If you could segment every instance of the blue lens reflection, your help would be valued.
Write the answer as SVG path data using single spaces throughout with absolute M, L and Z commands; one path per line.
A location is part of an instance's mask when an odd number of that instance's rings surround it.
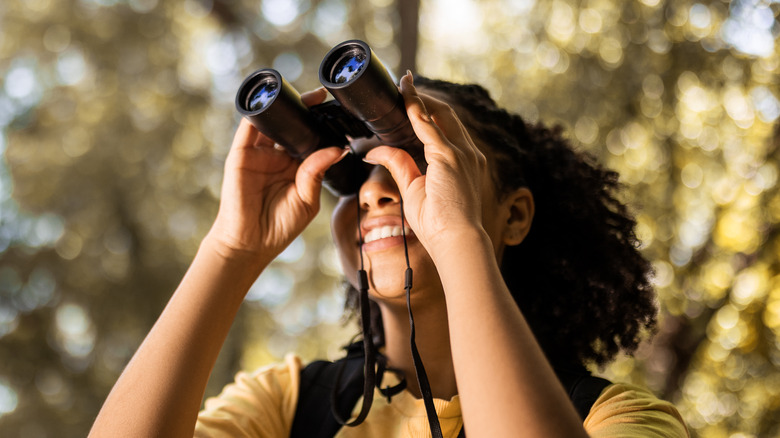
M 259 85 L 250 93 L 247 106 L 249 111 L 257 111 L 265 109 L 273 100 L 277 93 L 278 89 L 278 84 L 274 82 L 268 82 Z
M 351 81 L 366 65 L 366 57 L 365 53 L 358 52 L 352 54 L 352 56 L 347 55 L 341 58 L 334 69 L 335 73 L 333 82 L 339 84 Z

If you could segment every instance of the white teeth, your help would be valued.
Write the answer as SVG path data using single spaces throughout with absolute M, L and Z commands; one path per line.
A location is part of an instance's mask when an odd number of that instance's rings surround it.
M 384 238 L 391 237 L 393 232 L 393 229 L 390 229 L 389 227 L 385 227 L 381 229 L 381 236 L 379 237 Z
M 366 233 L 364 237 L 364 243 L 367 243 L 381 239 L 391 237 L 401 236 L 403 233 L 401 226 L 383 226 L 381 227 L 375 228 Z

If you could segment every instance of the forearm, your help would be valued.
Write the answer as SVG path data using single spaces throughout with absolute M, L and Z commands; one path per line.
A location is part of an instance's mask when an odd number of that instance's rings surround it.
M 141 437 L 156 436 L 176 437 L 192 435 L 197 414 L 210 373 L 236 314 L 246 293 L 262 268 L 258 264 L 236 259 L 227 259 L 214 250 L 206 238 L 188 271 L 156 323 L 116 383 L 99 414 L 89 436 L 137 436 Z
M 527 323 L 503 281 L 490 240 L 484 233 L 475 232 L 452 241 L 456 246 L 440 252 L 441 256 L 435 259 L 445 289 L 453 359 L 466 428 L 469 436 L 516 436 L 521 431 L 525 437 L 567 437 L 586 436 L 581 421 L 535 339 Z

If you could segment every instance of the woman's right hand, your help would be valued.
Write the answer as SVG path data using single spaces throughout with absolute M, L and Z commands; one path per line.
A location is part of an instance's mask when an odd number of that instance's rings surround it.
M 300 163 L 281 148 L 275 147 L 273 141 L 262 134 L 246 120 L 242 119 L 236 133 L 229 153 L 226 160 L 218 215 L 205 241 L 222 256 L 231 259 L 238 258 L 262 268 L 273 260 L 306 227 L 319 211 L 319 202 L 323 176 L 326 170 L 341 159 L 348 151 L 337 147 L 324 148 L 313 153 Z M 300 96 L 308 107 L 321 102 L 326 98 L 326 89 L 319 89 Z
M 157 321 L 111 391 L 93 426 L 90 437 L 137 436 L 192 437 L 198 413 L 209 376 L 245 295 L 263 268 L 287 246 L 315 216 L 318 210 L 322 179 L 326 169 L 341 158 L 345 150 L 334 146 L 317 151 L 300 163 L 282 150 L 274 148 L 273 141 L 261 134 L 247 120 L 242 120 L 226 160 L 220 205 L 216 220 L 186 274 Z M 302 95 L 303 102 L 310 105 L 322 102 L 327 92 L 323 89 Z

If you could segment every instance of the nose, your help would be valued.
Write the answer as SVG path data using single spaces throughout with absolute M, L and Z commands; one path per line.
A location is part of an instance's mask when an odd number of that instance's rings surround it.
M 392 205 L 398 204 L 401 198 L 397 186 L 390 173 L 383 166 L 375 166 L 370 173 L 368 177 L 359 190 L 359 198 L 362 210 L 366 210 L 377 209 Z

